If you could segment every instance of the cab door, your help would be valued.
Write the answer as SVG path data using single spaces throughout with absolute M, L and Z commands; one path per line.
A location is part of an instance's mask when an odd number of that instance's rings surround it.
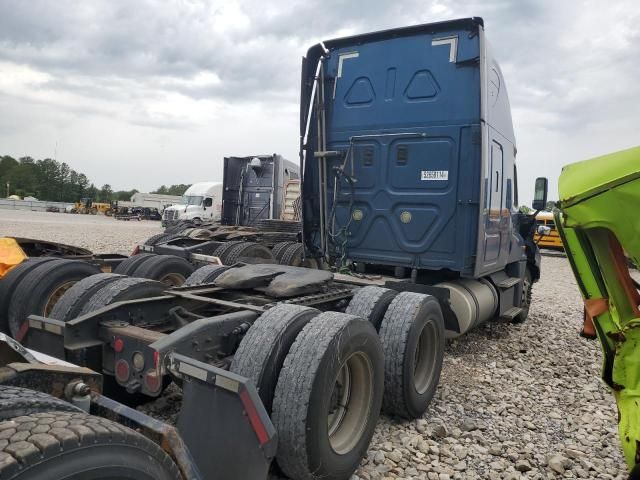
M 213 218 L 214 211 L 213 206 L 213 198 L 209 197 L 205 197 L 203 201 L 203 203 L 204 211 L 202 216 L 205 218 L 209 219 Z
M 484 259 L 485 266 L 497 263 L 499 259 L 504 238 L 503 237 L 503 184 L 504 156 L 503 146 L 499 142 L 494 139 L 491 143 L 489 159 L 487 163 L 487 175 L 485 179 L 488 190 L 485 200 L 485 246 Z

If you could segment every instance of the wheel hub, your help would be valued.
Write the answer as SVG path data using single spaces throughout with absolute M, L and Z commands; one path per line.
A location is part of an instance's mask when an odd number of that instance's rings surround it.
M 339 454 L 344 454 L 350 451 L 360 439 L 366 427 L 369 414 L 373 400 L 373 368 L 367 356 L 359 352 L 355 352 L 342 365 L 336 377 L 333 390 L 330 399 L 327 420 L 329 442 L 332 449 Z

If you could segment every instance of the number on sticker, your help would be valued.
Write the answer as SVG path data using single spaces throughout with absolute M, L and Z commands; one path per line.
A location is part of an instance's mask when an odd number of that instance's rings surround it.
M 421 171 L 421 180 L 426 181 L 424 180 L 433 181 L 448 181 L 448 171 Z

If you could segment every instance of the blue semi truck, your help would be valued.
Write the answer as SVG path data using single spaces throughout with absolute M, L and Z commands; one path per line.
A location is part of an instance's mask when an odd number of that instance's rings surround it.
M 294 480 L 349 480 L 366 453 L 380 413 L 411 420 L 425 414 L 439 382 L 446 336 L 456 336 L 493 317 L 522 322 L 527 317 L 532 283 L 539 278 L 540 258 L 533 240 L 534 217 L 518 214 L 515 142 L 504 79 L 486 41 L 482 19 L 472 18 L 373 33 L 323 42 L 311 48 L 303 61 L 301 119 L 302 245 L 294 245 L 325 268 L 315 269 L 268 263 L 245 265 L 235 263 L 248 246 L 243 240 L 230 244 L 229 265 L 214 264 L 211 254 L 221 242 L 188 237 L 111 263 L 116 273 L 102 273 L 92 259 L 17 257 L 20 261 L 0 281 L 0 331 L 0 347 L 0 427 L 5 439 L 0 449 L 0 477 L 15 480 L 96 477 L 143 479 L 230 479 L 265 480 L 275 458 L 280 471 Z M 117 402 L 135 404 L 159 396 L 172 380 L 183 392 L 182 408 L 173 427 Z M 546 181 L 536 182 L 535 210 L 546 203 Z M 155 281 L 179 276 L 186 280 L 180 288 Z M 385 274 L 376 278 L 340 274 L 353 271 Z
M 483 22 L 479 17 L 366 34 L 328 41 L 312 47 L 303 62 L 301 116 L 301 168 L 303 175 L 304 242 L 309 254 L 338 269 L 356 269 L 360 272 L 392 272 L 399 277 L 410 276 L 411 282 L 448 289 L 455 316 L 449 324 L 448 335 L 457 335 L 494 316 L 521 322 L 527 318 L 532 285 L 540 276 L 540 256 L 532 237 L 531 217 L 519 213 L 515 139 L 504 77 L 485 37 Z

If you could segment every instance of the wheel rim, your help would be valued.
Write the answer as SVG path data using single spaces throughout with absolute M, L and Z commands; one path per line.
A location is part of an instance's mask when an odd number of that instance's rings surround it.
M 170 273 L 158 280 L 165 285 L 171 287 L 175 287 L 182 286 L 186 280 L 184 276 L 180 274 L 176 273 Z
M 345 454 L 352 450 L 361 438 L 366 427 L 373 399 L 373 369 L 369 358 L 361 352 L 355 352 L 342 365 L 336 377 L 333 390 L 331 395 L 327 418 L 329 443 L 332 449 L 339 454 Z
M 72 281 L 63 284 L 51 293 L 47 300 L 45 304 L 44 313 L 47 317 L 51 312 L 56 303 L 57 303 L 67 290 L 68 290 L 77 282 Z
M 438 332 L 433 321 L 429 321 L 421 330 L 414 355 L 414 386 L 416 391 L 420 394 L 424 394 L 428 389 L 432 382 L 433 377 L 435 373 L 436 358 L 437 352 Z

